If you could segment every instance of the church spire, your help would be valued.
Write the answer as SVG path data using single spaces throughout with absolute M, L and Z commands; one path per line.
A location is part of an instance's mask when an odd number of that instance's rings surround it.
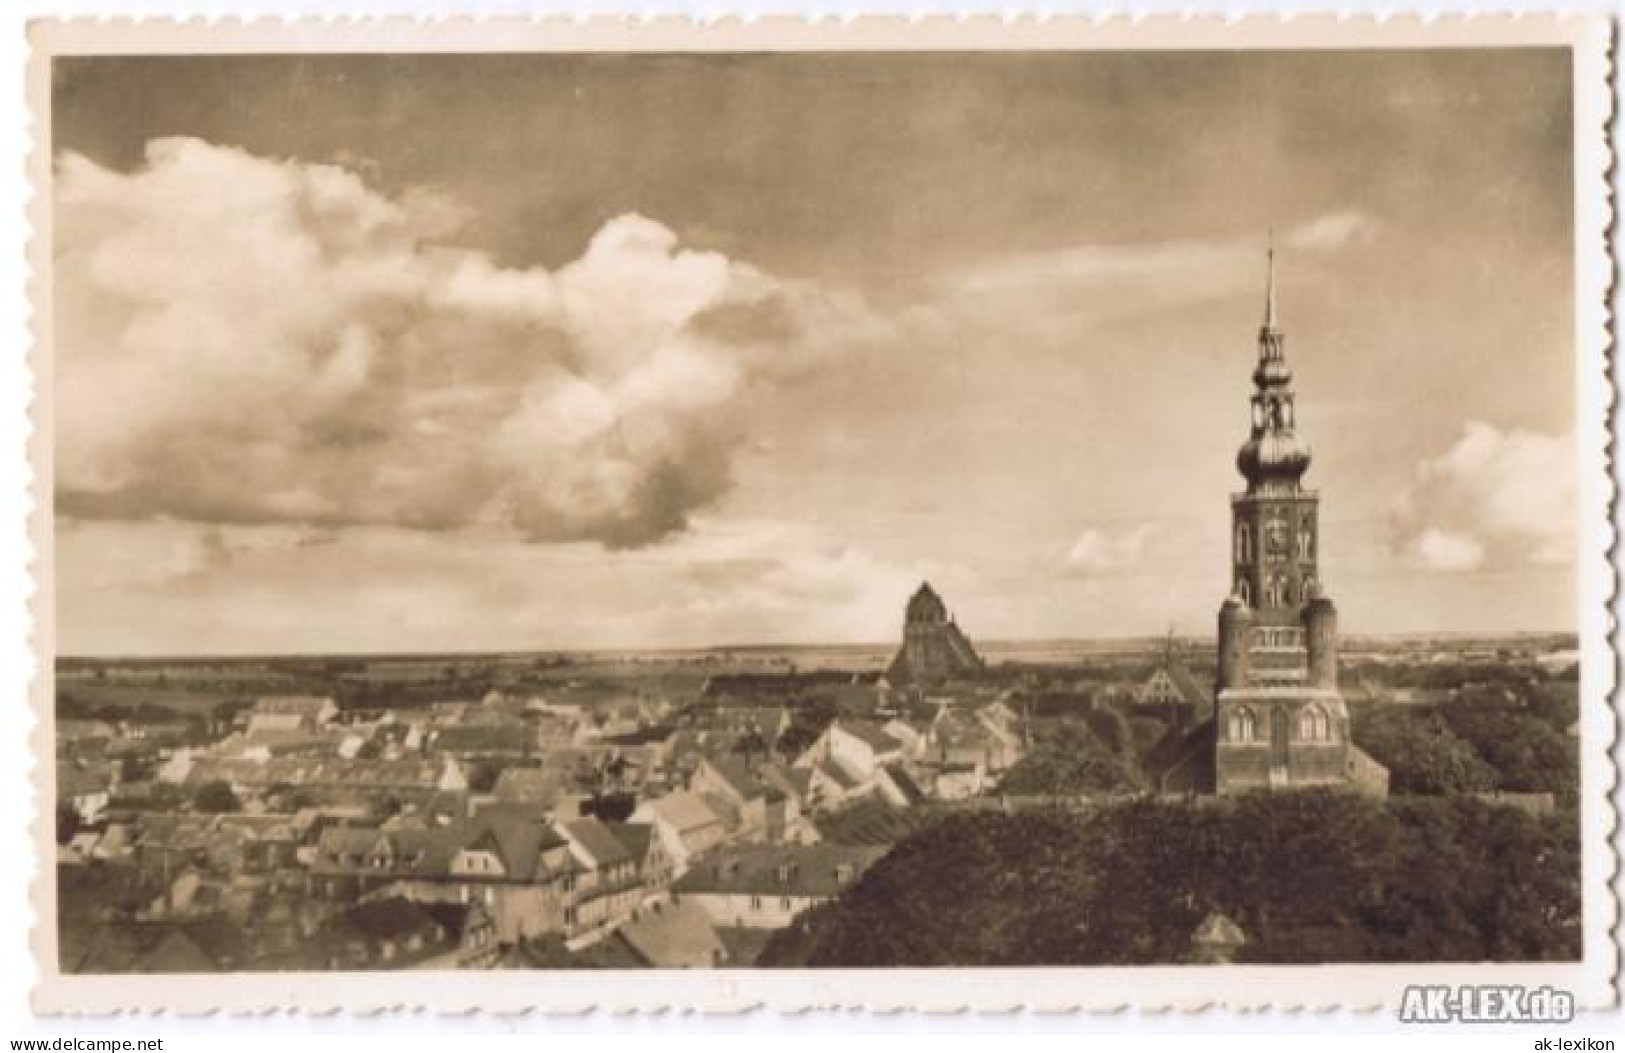
M 1310 450 L 1295 434 L 1293 374 L 1284 356 L 1285 335 L 1277 325 L 1275 257 L 1272 233 L 1266 253 L 1266 297 L 1263 323 L 1258 334 L 1258 361 L 1252 375 L 1255 389 L 1251 399 L 1252 418 L 1249 438 L 1238 453 L 1237 467 L 1249 483 L 1249 493 L 1262 486 L 1283 486 L 1294 490 L 1310 463 Z
M 1266 300 L 1263 326 L 1266 331 L 1274 331 L 1276 327 L 1276 293 L 1275 270 L 1275 254 L 1273 246 L 1273 228 L 1271 228 L 1268 235 L 1266 258 L 1267 258 L 1267 279 Z

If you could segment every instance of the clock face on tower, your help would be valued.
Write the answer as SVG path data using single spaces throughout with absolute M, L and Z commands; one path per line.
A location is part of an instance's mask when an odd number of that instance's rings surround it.
M 1283 559 L 1290 553 L 1290 542 L 1289 533 L 1285 523 L 1279 517 L 1270 519 L 1266 524 L 1264 531 L 1264 546 L 1266 554 L 1273 559 Z

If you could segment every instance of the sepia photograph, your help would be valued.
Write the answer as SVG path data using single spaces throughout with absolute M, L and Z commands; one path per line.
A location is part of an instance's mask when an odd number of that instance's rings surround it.
M 1194 984 L 1254 967 L 1335 967 L 1403 964 L 1579 967 L 1603 952 L 1592 884 L 1607 764 L 1613 654 L 1586 635 L 1604 475 L 1584 392 L 1605 389 L 1580 267 L 1601 220 L 1581 214 L 1577 48 L 1559 41 L 1431 46 L 580 48 L 520 50 L 69 48 L 42 61 L 45 318 L 36 455 L 44 458 L 39 675 L 44 970 L 64 978 L 450 971 L 529 978 L 670 971 L 1166 969 Z

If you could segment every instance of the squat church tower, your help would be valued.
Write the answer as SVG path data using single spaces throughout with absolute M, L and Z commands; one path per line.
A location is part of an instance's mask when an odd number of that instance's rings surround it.
M 922 688 L 936 686 L 952 680 L 973 676 L 984 668 L 983 661 L 951 615 L 942 599 L 928 582 L 922 584 L 906 605 L 903 643 L 887 670 L 886 677 L 894 686 Z

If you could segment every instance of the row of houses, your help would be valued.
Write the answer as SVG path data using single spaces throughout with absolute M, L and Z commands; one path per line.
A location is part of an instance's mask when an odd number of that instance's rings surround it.
M 1022 756 L 1024 724 L 1003 702 L 967 708 L 944 705 L 913 720 L 836 719 L 798 756 L 779 752 L 793 718 L 785 707 L 700 705 L 676 714 L 642 703 L 604 719 L 545 703 L 499 698 L 398 712 L 342 713 L 326 698 L 261 699 L 213 742 L 157 754 L 150 783 L 104 786 L 99 772 L 69 768 L 61 777 L 86 826 L 70 836 L 59 858 L 65 867 L 132 875 L 86 917 L 113 909 L 144 942 L 83 952 L 132 962 L 182 964 L 199 954 L 223 968 L 398 968 L 526 964 L 558 954 L 680 965 L 741 963 L 761 947 L 761 936 L 845 889 L 886 850 L 882 845 L 826 843 L 817 819 L 862 804 L 906 810 L 936 797 L 976 793 Z M 239 934 L 223 941 L 217 921 Z

